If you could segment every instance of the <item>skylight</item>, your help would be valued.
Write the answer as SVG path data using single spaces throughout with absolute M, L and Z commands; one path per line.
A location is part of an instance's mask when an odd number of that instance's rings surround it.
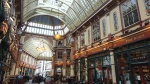
M 62 35 L 66 34 L 69 30 L 65 25 L 61 26 L 54 26 L 42 24 L 37 23 L 33 22 L 29 22 L 28 26 L 26 23 L 25 26 L 27 25 L 27 27 L 25 31 L 26 32 L 30 33 L 39 34 L 53 36 L 55 31 L 56 34 L 57 32 L 61 35 Z

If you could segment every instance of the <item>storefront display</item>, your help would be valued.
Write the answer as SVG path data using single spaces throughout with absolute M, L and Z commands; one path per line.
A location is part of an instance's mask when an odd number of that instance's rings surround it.
M 91 84 L 95 83 L 95 72 L 94 68 L 95 64 L 94 63 L 94 59 L 92 59 L 88 61 L 88 83 Z
M 80 80 L 81 84 L 85 84 L 86 80 L 85 82 L 85 67 L 86 69 L 85 64 L 85 58 L 82 58 L 80 61 L 80 76 L 81 82 Z
M 76 82 L 75 80 L 76 84 L 79 80 L 78 73 L 79 75 L 79 64 L 78 60 L 75 60 L 75 78 Z
M 116 62 L 116 66 L 117 82 L 119 84 L 150 84 L 150 74 L 149 69 L 150 71 L 149 58 L 149 48 L 150 48 L 149 44 L 149 40 L 146 40 L 142 41 L 135 43 L 123 46 L 120 48 L 116 48 L 115 51 L 115 58 L 117 59 Z
M 110 55 L 109 51 L 105 51 L 107 52 L 104 52 L 97 54 L 93 56 L 90 56 L 94 58 L 91 58 L 89 56 L 88 67 L 88 75 L 89 79 L 88 77 L 89 81 L 89 84 L 95 83 L 96 84 L 105 84 L 103 83 L 108 84 L 112 84 L 112 78 L 111 67 L 110 62 L 111 64 Z

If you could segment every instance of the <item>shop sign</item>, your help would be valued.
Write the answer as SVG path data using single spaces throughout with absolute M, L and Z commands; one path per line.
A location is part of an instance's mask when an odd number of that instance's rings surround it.
M 87 53 L 77 53 L 79 54 L 75 55 L 75 59 L 76 59 L 83 56 L 88 55 L 89 55 L 99 52 L 104 51 L 111 48 L 115 48 L 121 46 L 135 42 L 149 38 L 150 38 L 150 29 L 147 29 L 147 30 L 140 32 L 137 33 L 133 35 L 126 37 L 122 37 L 121 39 L 117 40 L 114 39 L 113 41 L 109 42 L 107 42 L 109 43 L 96 48 L 94 48 L 88 51 L 85 52 Z
M 150 37 L 150 30 L 145 30 L 147 31 L 140 32 L 131 36 L 127 37 L 124 38 L 113 42 L 113 48 L 117 47 L 131 43 L 136 42 L 142 40 L 143 40 Z

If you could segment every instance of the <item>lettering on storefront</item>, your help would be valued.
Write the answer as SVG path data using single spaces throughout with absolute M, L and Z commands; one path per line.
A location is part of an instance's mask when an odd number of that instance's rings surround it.
M 141 39 L 146 35 L 143 34 L 136 37 L 133 37 L 126 40 L 125 42 L 128 43 Z
M 135 42 L 141 40 L 148 38 L 150 38 L 150 30 L 148 30 L 146 31 L 140 32 L 136 34 L 132 35 L 128 37 L 123 38 L 119 38 L 119 40 L 115 40 L 105 45 L 103 45 L 94 49 L 91 49 L 87 52 L 89 53 L 84 54 L 86 53 L 83 54 L 88 55 L 95 53 L 104 51 L 110 48 L 114 48 L 124 45 Z M 77 59 L 79 56 L 76 56 Z M 80 54 L 83 56 L 85 55 Z

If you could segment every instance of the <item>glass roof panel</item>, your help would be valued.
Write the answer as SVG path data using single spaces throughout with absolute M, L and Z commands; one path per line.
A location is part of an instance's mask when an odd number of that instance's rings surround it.
M 46 21 L 47 20 L 40 17 L 46 17 L 46 16 L 41 16 L 39 17 L 38 15 L 36 19 L 34 16 L 34 20 L 32 17 L 28 22 L 28 26 L 26 21 L 26 24 L 23 25 L 28 27 L 27 28 L 25 31 L 26 32 L 40 34 L 53 36 L 55 34 L 52 32 L 56 31 L 60 33 L 62 35 L 64 35 L 63 31 L 62 33 L 60 32 L 64 30 L 64 27 L 66 27 L 65 24 L 64 24 L 59 20 L 56 18 L 51 17 L 53 16 L 48 16 L 47 15 L 47 19 L 49 17 L 49 21 Z M 42 20 L 46 20 L 44 21 L 46 22 L 42 21 Z M 23 26 L 22 28 L 24 28 Z
M 52 16 L 60 19 L 63 24 L 66 24 L 70 31 L 71 30 L 72 30 L 82 23 L 82 21 L 83 21 L 95 11 L 93 10 L 95 10 L 102 5 L 103 5 L 104 2 L 109 1 L 106 4 L 111 2 L 113 0 L 24 0 L 24 2 L 23 18 L 24 22 L 32 20 L 30 18 L 36 17 L 37 15 L 41 15 L 43 14 Z M 45 26 L 47 25 L 51 25 L 53 22 L 53 25 L 56 25 L 60 22 L 56 21 L 53 21 L 48 19 L 53 17 L 49 17 L 49 18 L 38 16 L 40 17 L 35 19 L 34 20 L 38 21 L 36 20 L 40 21 L 39 18 L 41 18 L 43 18 L 40 23 L 38 22 L 36 23 L 40 24 L 44 24 L 42 23 L 46 24 L 44 25 L 37 26 L 40 27 L 45 28 Z M 53 29 L 53 27 L 49 26 L 51 27 L 46 27 L 46 28 L 51 29 Z M 34 22 L 33 20 L 30 22 Z

